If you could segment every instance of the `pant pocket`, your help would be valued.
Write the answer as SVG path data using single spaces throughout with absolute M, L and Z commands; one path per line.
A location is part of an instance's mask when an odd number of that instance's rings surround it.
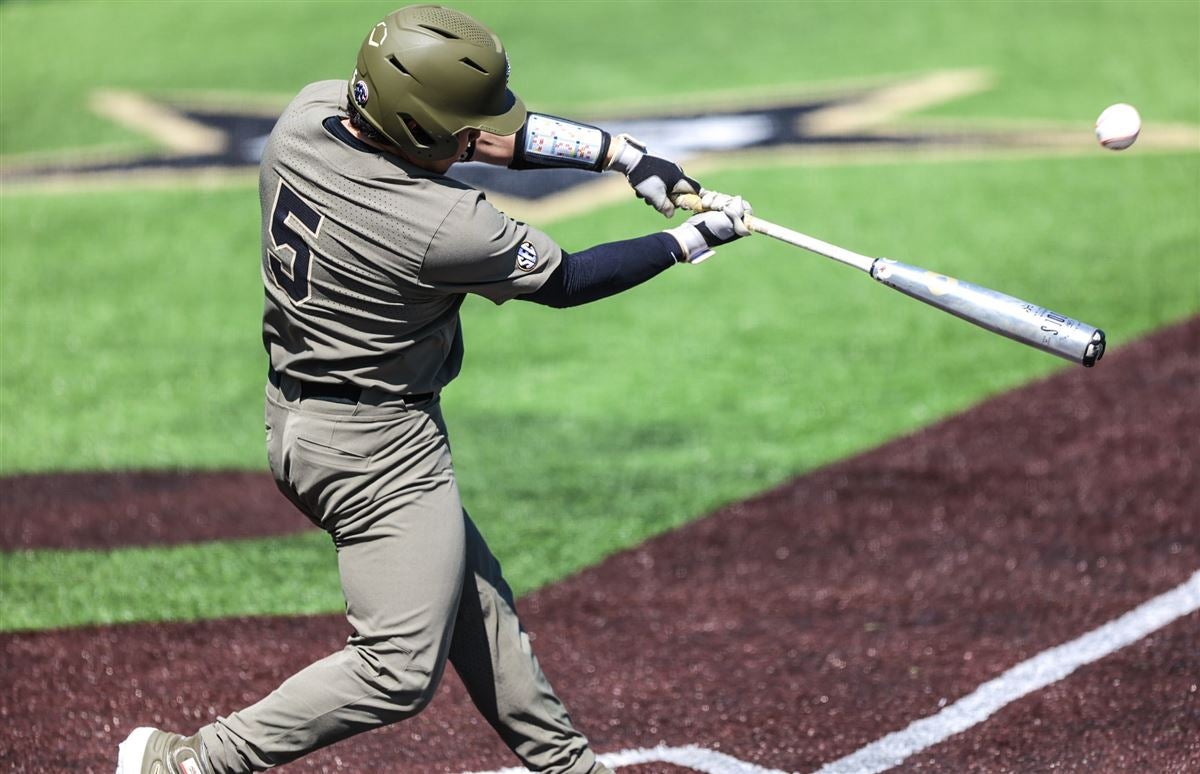
M 328 466 L 337 470 L 362 471 L 369 466 L 372 456 L 369 434 L 363 426 L 331 419 L 305 417 L 299 424 L 293 443 L 293 453 L 311 462 Z
M 355 452 L 332 443 L 297 435 L 294 446 L 299 454 L 315 462 L 323 462 L 338 469 L 364 470 L 369 464 L 370 457 Z

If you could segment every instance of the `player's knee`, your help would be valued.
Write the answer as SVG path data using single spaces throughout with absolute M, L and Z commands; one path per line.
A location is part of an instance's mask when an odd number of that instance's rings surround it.
M 410 716 L 420 712 L 429 704 L 436 692 L 441 671 L 434 665 L 420 664 L 413 651 L 402 641 L 396 639 L 374 641 L 368 645 L 361 644 L 353 648 L 360 662 L 364 676 L 369 684 L 401 713 Z

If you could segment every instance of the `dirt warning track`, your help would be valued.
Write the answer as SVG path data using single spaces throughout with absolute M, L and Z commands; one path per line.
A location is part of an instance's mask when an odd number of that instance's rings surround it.
M 980 686 L 1189 582 L 1200 563 L 1200 323 L 1200 317 L 1111 352 L 1096 370 L 1075 369 L 993 400 L 927 430 L 801 478 L 669 533 L 521 600 L 542 664 L 600 753 L 640 750 L 632 772 L 743 771 L 816 771 L 973 695 Z M 152 722 L 188 732 L 213 714 L 229 712 L 262 695 L 295 670 L 341 645 L 347 626 L 339 616 L 97 628 L 4 635 L 1 766 L 15 771 L 107 770 L 119 739 L 134 726 Z M 1003 704 L 980 722 L 909 755 L 897 771 L 1186 771 L 1200 768 L 1200 613 L 1178 611 L 1171 621 L 1039 689 Z M 431 709 L 412 721 L 356 738 L 283 769 L 289 771 L 487 772 L 516 765 L 450 675 Z M 657 763 L 644 753 L 659 746 L 675 751 Z

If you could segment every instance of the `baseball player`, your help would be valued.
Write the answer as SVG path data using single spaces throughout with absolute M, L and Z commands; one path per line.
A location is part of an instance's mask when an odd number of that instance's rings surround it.
M 209 723 L 189 737 L 149 728 L 137 728 L 120 746 L 117 774 L 188 774 L 262 771 L 361 732 L 413 716 L 432 699 L 447 660 L 454 664 L 478 709 L 526 767 L 556 774 L 606 773 L 538 666 L 498 563 L 461 504 L 438 394 L 458 374 L 464 351 L 458 310 L 469 292 L 501 304 L 513 298 L 560 308 L 588 303 L 634 287 L 679 262 L 695 262 L 748 232 L 742 218 L 752 210 L 742 199 L 701 190 L 676 164 L 650 154 L 629 137 L 613 137 L 596 127 L 529 112 L 508 87 L 508 59 L 496 34 L 465 14 L 429 4 L 396 10 L 373 28 L 362 45 L 351 80 L 314 83 L 304 88 L 281 116 L 265 148 L 260 177 L 265 299 L 263 337 L 270 361 L 265 414 L 269 464 L 280 490 L 333 539 L 352 634 L 343 649 L 301 670 L 260 702 Z M 700 193 L 709 209 L 666 231 L 567 254 L 549 236 L 492 208 L 481 192 L 445 176 L 451 164 L 471 158 L 515 168 L 562 167 L 619 171 L 642 198 L 669 217 L 672 193 Z

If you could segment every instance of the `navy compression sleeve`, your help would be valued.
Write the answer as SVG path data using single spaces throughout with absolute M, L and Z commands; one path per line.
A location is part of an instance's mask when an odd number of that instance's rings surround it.
M 591 302 L 622 292 L 650 279 L 679 261 L 682 256 L 679 243 L 665 231 L 638 238 L 602 244 L 574 254 L 564 253 L 560 265 L 537 291 L 517 298 L 557 308 L 566 308 Z

